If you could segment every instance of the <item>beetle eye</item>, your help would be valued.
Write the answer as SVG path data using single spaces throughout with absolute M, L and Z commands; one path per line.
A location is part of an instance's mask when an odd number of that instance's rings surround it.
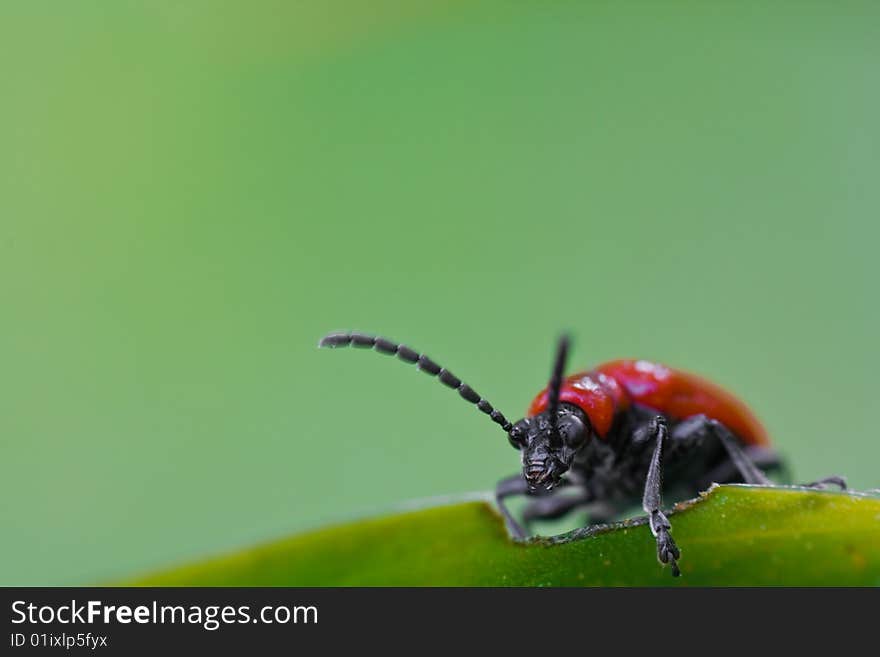
M 526 445 L 526 432 L 524 428 L 521 424 L 517 423 L 511 429 L 508 435 L 509 440 L 512 446 L 516 449 L 520 449 Z
M 586 435 L 586 428 L 584 424 L 576 415 L 569 414 L 559 420 L 558 429 L 563 441 L 567 446 L 575 448 L 579 447 L 585 441 Z

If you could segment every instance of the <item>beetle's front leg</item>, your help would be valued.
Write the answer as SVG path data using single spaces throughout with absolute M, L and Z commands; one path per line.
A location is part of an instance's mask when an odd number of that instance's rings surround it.
M 505 503 L 506 498 L 518 495 L 538 496 L 537 501 L 525 509 L 526 522 L 541 517 L 554 518 L 562 515 L 573 508 L 587 502 L 586 498 L 578 498 L 573 505 L 569 500 L 546 492 L 534 493 L 529 489 L 528 484 L 521 473 L 499 480 L 495 490 L 495 497 L 497 506 L 504 518 L 509 531 L 517 539 L 526 539 L 529 535 L 528 531 L 516 520 Z M 554 491 L 567 487 L 573 483 L 564 477 L 559 483 Z M 540 502 L 544 504 L 538 508 L 533 505 Z M 540 509 L 544 513 L 537 513 Z
M 529 490 L 528 485 L 521 473 L 517 473 L 498 482 L 496 486 L 495 493 L 496 504 L 505 520 L 508 529 L 513 536 L 517 539 L 525 539 L 528 535 L 525 529 L 518 523 L 509 510 L 504 500 L 509 497 L 529 494 Z
M 552 495 L 539 497 L 527 505 L 522 512 L 523 519 L 528 527 L 531 522 L 538 520 L 555 520 L 563 517 L 573 510 L 585 507 L 595 500 L 591 493 L 583 491 L 573 495 Z
M 668 435 L 666 420 L 661 416 L 657 416 L 647 426 L 648 440 L 654 440 L 655 444 L 647 475 L 643 499 L 643 508 L 649 515 L 649 522 L 652 533 L 656 540 L 658 558 L 660 562 L 671 566 L 673 576 L 680 576 L 680 571 L 676 562 L 680 556 L 680 552 L 670 534 L 671 524 L 661 509 L 662 503 L 661 497 L 662 477 L 662 446 Z
M 676 562 L 680 557 L 680 551 L 677 546 L 670 533 L 671 525 L 667 517 L 659 510 L 651 513 L 649 521 L 651 530 L 656 539 L 658 560 L 662 563 L 670 565 L 674 577 L 680 576 L 680 570 Z

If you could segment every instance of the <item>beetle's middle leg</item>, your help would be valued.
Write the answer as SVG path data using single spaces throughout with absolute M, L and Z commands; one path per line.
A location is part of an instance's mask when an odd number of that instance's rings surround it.
M 729 463 L 721 466 L 707 476 L 709 483 L 728 480 L 732 474 L 739 473 L 746 484 L 772 485 L 773 483 L 756 464 L 769 469 L 780 467 L 782 462 L 771 449 L 758 446 L 742 446 L 726 426 L 703 415 L 698 415 L 687 419 L 676 426 L 671 433 L 671 437 L 677 441 L 699 440 L 708 437 L 714 437 L 719 440 L 729 456 Z M 847 488 L 846 480 L 839 476 L 830 476 L 804 485 L 813 488 L 823 488 L 833 484 L 843 490 Z
M 704 415 L 696 415 L 685 420 L 674 427 L 671 436 L 675 441 L 697 441 L 708 438 L 714 438 L 719 441 L 726 452 L 733 467 L 746 484 L 769 485 L 773 483 L 746 453 L 743 447 L 729 429 L 723 424 Z
M 712 483 L 727 483 L 740 481 L 742 476 L 738 468 L 729 458 L 711 469 L 699 479 L 696 485 L 697 490 L 701 491 L 707 489 Z M 746 446 L 743 450 L 746 457 L 764 472 L 768 471 L 785 470 L 784 464 L 776 452 L 772 448 L 761 446 Z M 674 428 L 671 434 L 675 435 Z

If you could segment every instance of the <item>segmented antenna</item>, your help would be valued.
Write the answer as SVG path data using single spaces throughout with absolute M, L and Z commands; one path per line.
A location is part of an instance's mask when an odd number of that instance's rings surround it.
M 551 429 L 551 437 L 558 436 L 557 426 L 558 424 L 558 413 L 562 382 L 567 356 L 570 341 L 568 335 L 563 334 L 559 339 L 553 368 L 550 381 L 548 385 L 548 412 Z
M 399 344 L 385 338 L 367 335 L 357 332 L 347 332 L 343 333 L 332 333 L 322 338 L 317 346 L 333 348 L 352 346 L 372 349 L 383 354 L 394 355 L 406 363 L 415 364 L 418 369 L 432 376 L 436 376 L 445 385 L 457 391 L 462 398 L 475 405 L 481 411 L 486 414 L 506 432 L 511 431 L 512 425 L 501 412 L 497 410 L 474 390 L 446 369 L 440 366 L 424 354 L 420 354 L 405 345 Z

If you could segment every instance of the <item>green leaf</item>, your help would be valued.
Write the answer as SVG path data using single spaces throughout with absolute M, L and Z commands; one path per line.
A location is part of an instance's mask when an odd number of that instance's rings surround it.
M 551 539 L 538 539 L 525 544 L 510 541 L 496 511 L 484 500 L 429 508 L 320 530 L 139 579 L 133 585 L 280 586 L 440 585 L 445 586 L 744 585 L 880 585 L 880 498 L 866 494 L 819 491 L 790 487 L 715 486 L 699 499 L 679 504 L 672 516 L 673 534 L 682 552 L 682 577 L 676 579 L 656 561 L 653 537 L 642 519 L 621 523 L 583 538 L 574 533 Z

